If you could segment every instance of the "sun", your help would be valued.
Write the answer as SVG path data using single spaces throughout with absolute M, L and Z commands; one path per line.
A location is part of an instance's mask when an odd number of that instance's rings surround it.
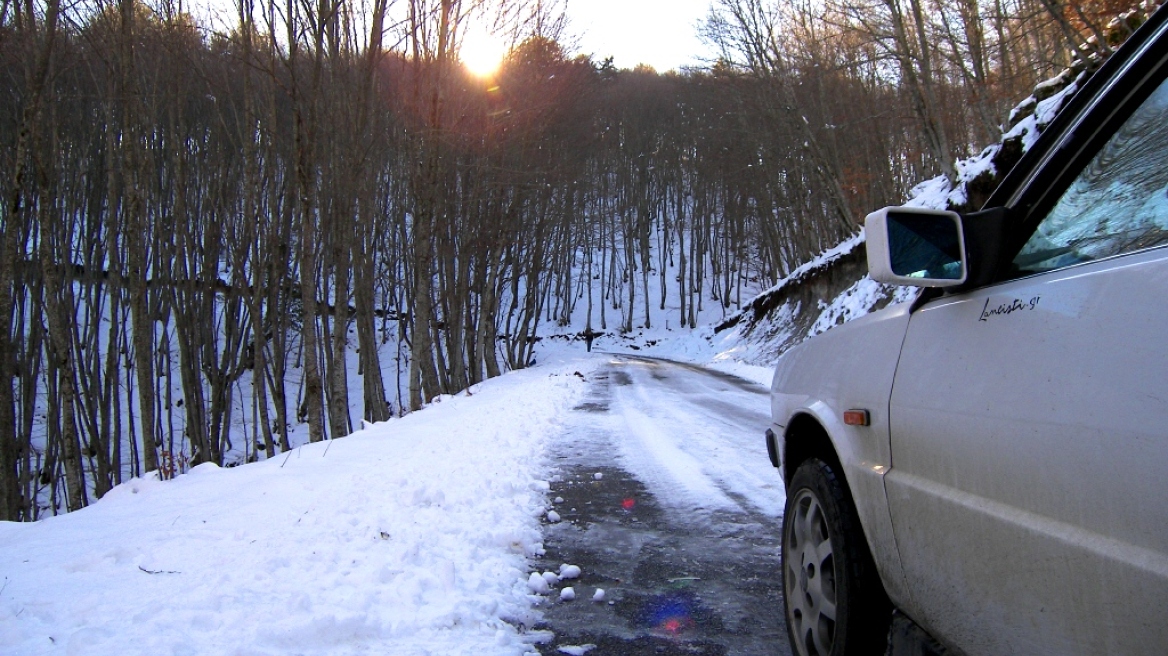
M 462 63 L 469 72 L 480 77 L 489 77 L 498 69 L 507 53 L 507 49 L 503 40 L 476 26 L 467 32 L 462 42 L 459 56 Z

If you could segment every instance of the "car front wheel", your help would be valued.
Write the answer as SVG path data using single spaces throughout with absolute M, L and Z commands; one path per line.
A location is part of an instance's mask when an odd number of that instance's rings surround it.
M 873 563 L 845 483 L 834 466 L 813 457 L 800 465 L 791 479 L 783 522 L 782 557 L 783 588 L 788 631 L 793 651 L 801 656 L 846 656 L 884 653 L 891 610 Z

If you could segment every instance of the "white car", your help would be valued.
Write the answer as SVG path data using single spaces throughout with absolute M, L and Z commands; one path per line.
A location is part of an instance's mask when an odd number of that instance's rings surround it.
M 885 653 L 892 618 L 933 639 L 913 649 L 973 655 L 1168 655 L 1168 14 L 1160 10 L 1086 83 L 977 215 L 893 207 L 868 215 L 866 226 L 870 276 L 879 281 L 925 288 L 916 302 L 893 306 L 804 342 L 781 356 L 772 385 L 773 424 L 767 432 L 768 452 L 784 478 L 788 495 L 782 531 L 782 579 L 791 647 L 801 656 Z

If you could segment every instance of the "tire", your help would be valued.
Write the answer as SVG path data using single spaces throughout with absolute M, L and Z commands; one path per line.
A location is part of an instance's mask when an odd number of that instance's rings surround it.
M 782 570 L 785 616 L 793 653 L 802 656 L 851 656 L 883 654 L 886 648 L 891 609 L 871 556 L 848 489 L 837 467 L 813 457 L 800 465 L 791 479 L 782 526 Z

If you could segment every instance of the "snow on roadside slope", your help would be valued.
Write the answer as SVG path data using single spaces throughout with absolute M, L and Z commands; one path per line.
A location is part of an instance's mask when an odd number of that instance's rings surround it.
M 542 550 L 538 518 L 545 510 L 542 454 L 545 438 L 557 431 L 556 416 L 575 403 L 586 383 L 573 372 L 590 373 L 599 360 L 561 362 L 505 375 L 404 418 L 389 421 L 334 442 L 309 445 L 272 460 L 224 470 L 206 464 L 171 482 L 137 479 L 120 486 L 88 509 L 30 524 L 0 523 L 0 642 L 4 654 L 519 654 L 530 651 L 531 638 L 506 622 L 531 624 L 536 617 L 527 583 L 527 558 Z

